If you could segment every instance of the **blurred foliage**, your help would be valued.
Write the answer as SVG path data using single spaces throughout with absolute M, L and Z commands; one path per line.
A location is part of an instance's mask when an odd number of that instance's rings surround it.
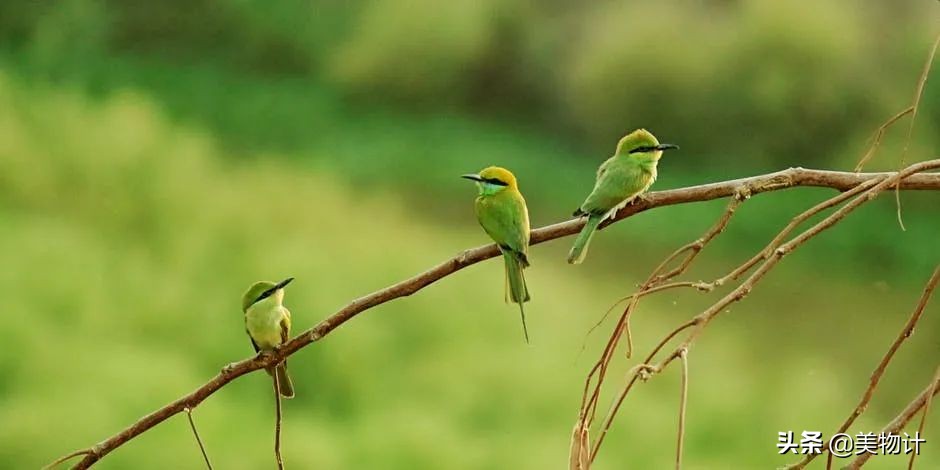
M 696 157 L 679 165 L 688 170 L 704 159 L 716 167 L 825 166 L 845 163 L 847 148 L 863 140 L 878 123 L 908 104 L 940 9 L 934 1 L 859 6 L 853 1 L 814 2 L 740 1 L 712 0 L 679 6 L 658 2 L 528 2 L 504 0 L 438 2 L 415 0 L 261 2 L 256 0 L 172 1 L 157 2 L 93 0 L 50 2 L 11 0 L 0 5 L 0 39 L 13 49 L 30 48 L 45 70 L 67 67 L 74 73 L 108 55 L 148 56 L 178 64 L 213 61 L 242 73 L 298 78 L 310 83 L 325 83 L 350 99 L 369 102 L 385 101 L 403 109 L 482 111 L 510 116 L 565 135 L 594 154 L 604 155 L 622 132 L 643 125 L 684 144 Z M 925 98 L 918 128 L 924 130 L 940 127 L 940 93 L 933 87 Z M 936 145 L 936 133 L 923 132 L 917 138 Z
M 535 226 L 563 220 L 589 189 L 595 169 L 625 130 L 644 126 L 683 149 L 663 160 L 656 190 L 727 179 L 796 166 L 851 168 L 866 149 L 866 140 L 878 124 L 909 104 L 937 23 L 937 2 L 865 4 L 849 1 L 710 0 L 679 5 L 650 2 L 335 0 L 58 1 L 4 0 L 0 7 L 0 290 L 9 312 L 0 337 L 0 467 L 37 467 L 61 452 L 92 443 L 201 383 L 221 365 L 250 353 L 236 304 L 242 289 L 258 278 L 298 277 L 287 296 L 298 329 L 307 328 L 345 302 L 484 241 L 468 206 L 474 190 L 455 176 L 493 164 L 508 166 L 519 176 Z M 564 460 L 585 369 L 602 341 L 596 332 L 579 359 L 583 336 L 604 310 L 677 245 L 697 237 L 723 209 L 723 200 L 645 213 L 598 236 L 585 269 L 564 265 L 565 241 L 533 248 L 532 348 L 523 347 L 513 309 L 503 306 L 497 263 L 477 265 L 410 298 L 383 306 L 297 356 L 291 365 L 300 396 L 286 405 L 285 458 L 293 468 L 510 468 L 553 468 Z M 766 467 L 778 430 L 832 430 L 856 399 L 888 341 L 903 322 L 936 260 L 930 256 L 940 230 L 937 193 L 902 194 L 906 232 L 896 227 L 893 197 L 879 198 L 787 259 L 750 297 L 711 329 L 694 350 L 686 460 L 691 468 Z M 268 381 L 261 373 L 238 381 L 199 407 L 195 417 L 218 468 L 259 468 L 270 464 L 271 411 Z M 599 468 L 660 468 L 672 462 L 677 375 L 670 372 L 637 390 L 612 431 Z M 760 248 L 793 214 L 832 192 L 803 188 L 754 198 L 745 205 L 690 277 L 709 280 Z M 857 431 L 877 430 L 927 379 L 940 353 L 929 335 L 917 334 L 903 349 Z M 175 418 L 101 462 L 101 468 L 165 468 L 168 453 L 201 464 L 184 418 Z M 680 293 L 648 303 L 634 324 L 638 347 L 645 348 L 708 301 L 698 293 Z M 927 85 L 906 161 L 934 158 L 940 141 L 940 86 Z M 892 170 L 898 161 L 909 121 L 901 120 L 869 167 Z M 936 467 L 939 458 L 929 439 L 919 465 Z M 940 331 L 937 315 L 929 315 L 917 333 Z M 878 458 L 872 468 L 896 468 L 898 461 Z
M 263 154 L 236 164 L 221 156 L 217 142 L 202 133 L 171 125 L 147 99 L 127 91 L 100 103 L 63 91 L 0 78 L 0 175 L 0 292 L 8 313 L 0 331 L 0 466 L 33 468 L 70 449 L 92 443 L 198 385 L 225 363 L 250 354 L 238 306 L 239 294 L 252 280 L 297 276 L 286 297 L 300 331 L 351 299 L 404 277 L 483 240 L 466 203 L 453 226 L 417 217 L 407 200 L 387 190 L 363 192 L 285 159 Z M 552 468 L 564 460 L 585 369 L 602 344 L 599 332 L 591 337 L 587 351 L 578 356 L 586 332 L 606 308 L 672 248 L 637 238 L 628 251 L 607 235 L 597 239 L 591 269 L 573 269 L 564 262 L 565 242 L 534 246 L 529 280 L 535 297 L 529 307 L 534 345 L 524 347 L 514 309 L 503 304 L 501 268 L 495 261 L 474 266 L 410 298 L 381 306 L 294 357 L 291 366 L 299 397 L 286 403 L 284 456 L 295 468 Z M 833 429 L 867 381 L 867 374 L 909 312 L 921 286 L 877 275 L 853 283 L 834 275 L 823 284 L 803 280 L 813 256 L 797 252 L 731 314 L 712 327 L 692 353 L 692 386 L 686 460 L 702 468 L 766 465 L 779 429 Z M 271 464 L 272 404 L 267 376 L 255 373 L 228 386 L 198 407 L 194 417 L 218 468 L 260 468 Z M 677 375 L 669 372 L 636 390 L 612 431 L 598 468 L 663 467 L 672 461 Z M 100 468 L 166 468 L 167 462 L 198 469 L 201 462 L 184 417 L 175 417 L 101 461 Z M 875 430 L 933 373 L 922 365 L 937 360 L 936 344 L 919 333 L 903 348 L 858 429 Z M 645 350 L 681 319 L 705 306 L 706 297 L 690 292 L 650 300 L 633 322 L 638 348 Z M 713 256 L 736 247 L 735 224 L 696 271 L 707 278 L 727 268 Z M 635 234 L 663 221 L 643 216 L 626 230 Z M 926 467 L 937 464 L 938 453 L 928 444 L 919 462 Z M 930 314 L 917 331 L 937 332 L 940 318 Z M 875 458 L 873 468 L 893 468 L 902 458 Z M 921 282 L 931 269 L 914 267 L 907 272 Z M 611 384 L 625 371 L 625 364 L 612 372 Z

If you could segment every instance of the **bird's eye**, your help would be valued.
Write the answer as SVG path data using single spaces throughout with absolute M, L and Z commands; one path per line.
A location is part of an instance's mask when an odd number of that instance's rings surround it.
M 641 146 L 635 148 L 628 153 L 641 153 L 648 152 L 655 149 L 655 147 L 651 146 Z
M 272 295 L 275 290 L 275 289 L 272 288 L 265 291 L 255 300 L 255 304 L 256 303 Z
M 484 181 L 487 183 L 499 186 L 508 186 L 508 183 L 502 181 L 496 178 L 484 178 Z

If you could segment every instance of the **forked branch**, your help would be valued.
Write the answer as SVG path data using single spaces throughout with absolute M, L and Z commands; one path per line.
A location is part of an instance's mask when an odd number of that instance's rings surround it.
M 412 295 L 425 287 L 466 267 L 497 256 L 498 252 L 494 244 L 465 250 L 452 258 L 424 272 L 353 301 L 312 328 L 301 333 L 272 354 L 252 357 L 226 366 L 214 377 L 193 391 L 143 417 L 123 430 L 90 447 L 70 454 L 68 458 L 84 456 L 74 468 L 86 469 L 112 451 L 174 415 L 196 407 L 204 400 L 229 383 L 246 374 L 273 366 L 303 348 L 319 340 L 360 313 L 396 299 Z M 915 165 L 920 171 L 909 171 L 897 178 L 898 173 L 857 173 L 793 168 L 768 174 L 684 188 L 650 193 L 637 203 L 626 207 L 601 228 L 653 208 L 731 197 L 744 189 L 751 195 L 801 186 L 824 187 L 840 191 L 848 191 L 866 182 L 881 181 L 894 177 L 902 190 L 940 190 L 940 173 L 914 174 L 927 169 L 940 167 L 940 159 Z M 533 230 L 530 238 L 533 245 L 575 234 L 583 227 L 584 220 L 574 219 Z M 68 459 L 64 457 L 54 463 L 60 463 Z
M 626 396 L 638 379 L 646 379 L 660 372 L 689 349 L 708 324 L 731 304 L 745 298 L 757 284 L 782 258 L 800 247 L 810 239 L 839 223 L 843 218 L 863 204 L 870 201 L 887 189 L 898 184 L 911 175 L 940 167 L 940 160 L 932 160 L 912 165 L 895 174 L 886 174 L 861 182 L 852 189 L 814 206 L 796 217 L 770 242 L 766 248 L 724 277 L 714 281 L 712 285 L 719 285 L 729 279 L 734 280 L 759 265 L 755 271 L 735 288 L 705 310 L 671 332 L 653 351 L 644 362 L 630 370 L 626 377 L 626 384 L 616 396 L 601 424 L 596 441 L 589 446 L 591 453 L 590 462 L 594 461 L 616 414 Z M 607 347 L 585 381 L 584 397 L 579 415 L 579 426 L 588 430 L 592 425 L 605 372 L 612 357 L 612 350 L 618 342 L 630 310 L 629 305 L 612 333 Z M 823 210 L 836 206 L 841 203 L 845 203 L 825 218 L 786 241 L 792 231 L 804 221 Z M 663 347 L 683 330 L 691 329 L 681 344 L 658 363 L 651 362 Z M 593 392 L 589 392 L 595 373 L 597 377 Z M 640 289 L 650 288 L 647 282 Z M 650 278 L 656 279 L 656 270 Z M 638 297 L 634 295 L 633 306 Z

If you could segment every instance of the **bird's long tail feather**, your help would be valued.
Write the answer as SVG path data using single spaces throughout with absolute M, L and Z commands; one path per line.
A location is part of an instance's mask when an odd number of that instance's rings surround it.
M 288 374 L 287 369 L 286 362 L 282 362 L 276 366 L 275 370 L 274 379 L 278 381 L 278 385 L 281 396 L 285 398 L 294 398 L 294 392 L 292 382 Z
M 569 253 L 568 259 L 568 263 L 573 264 L 579 264 L 583 261 L 587 254 L 589 244 L 596 230 L 604 217 L 600 215 L 590 215 L 585 225 L 577 237 Z
M 515 253 L 507 251 L 503 253 L 505 261 L 506 273 L 508 284 L 508 299 L 519 305 L 522 324 L 526 343 L 528 343 L 529 339 L 525 319 L 525 314 L 523 304 L 531 299 L 527 288 L 523 272 L 524 268 L 523 262 L 519 259 Z

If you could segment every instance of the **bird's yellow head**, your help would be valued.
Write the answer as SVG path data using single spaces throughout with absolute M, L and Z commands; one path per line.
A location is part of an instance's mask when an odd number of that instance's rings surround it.
M 676 145 L 670 144 L 660 144 L 656 137 L 651 133 L 644 129 L 638 129 L 621 138 L 617 146 L 616 155 L 621 156 L 634 156 L 645 157 L 653 160 L 658 161 L 664 150 L 675 149 L 680 148 Z
M 283 288 L 293 280 L 293 278 L 288 278 L 278 283 L 267 281 L 259 281 L 252 284 L 242 297 L 242 308 L 244 313 L 254 304 L 260 301 L 271 298 L 278 304 L 282 303 L 284 294 Z
M 495 166 L 491 166 L 482 170 L 477 174 L 467 174 L 460 176 L 476 182 L 481 195 L 490 195 L 498 193 L 508 188 L 517 189 L 517 181 L 514 175 L 508 170 L 504 168 Z

